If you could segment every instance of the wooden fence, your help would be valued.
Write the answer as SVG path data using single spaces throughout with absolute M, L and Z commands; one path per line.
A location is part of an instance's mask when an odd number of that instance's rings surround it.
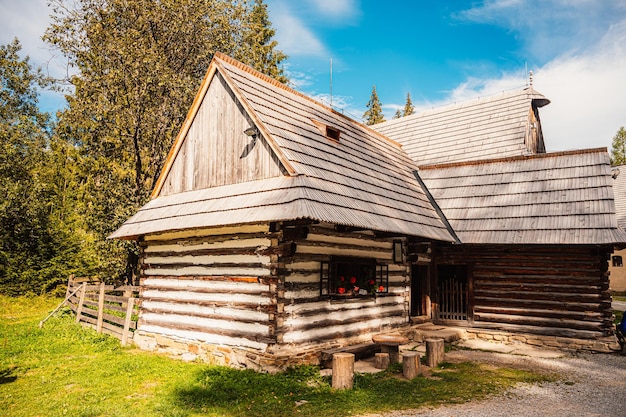
M 84 325 L 95 328 L 98 333 L 107 333 L 121 340 L 122 345 L 126 345 L 132 337 L 137 325 L 138 309 L 138 286 L 124 286 L 116 287 L 88 278 L 78 278 L 70 277 L 66 294 L 67 303 L 76 315 L 76 321 Z

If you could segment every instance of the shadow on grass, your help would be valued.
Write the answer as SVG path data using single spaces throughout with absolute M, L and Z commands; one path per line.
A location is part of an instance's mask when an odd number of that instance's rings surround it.
M 170 398 L 174 406 L 183 413 L 228 416 L 333 416 L 342 416 L 422 407 L 428 405 L 463 402 L 478 398 L 482 398 L 491 393 L 499 391 L 517 382 L 535 382 L 544 378 L 524 372 L 505 369 L 493 370 L 474 364 L 447 364 L 433 371 L 432 378 L 419 377 L 409 381 L 394 372 L 384 372 L 377 374 L 355 374 L 353 390 L 335 390 L 330 387 L 330 377 L 320 377 L 317 367 L 300 367 L 275 375 L 217 367 L 201 368 L 188 384 L 175 390 Z
M 223 367 L 209 367 L 198 371 L 190 384 L 183 388 L 179 388 L 174 394 L 174 400 L 177 406 L 186 409 L 204 413 L 213 413 L 229 416 L 287 416 L 293 414 L 298 402 L 304 400 L 301 404 L 305 404 L 314 397 L 323 393 L 330 393 L 331 389 L 326 381 L 320 376 L 317 367 L 298 367 L 276 375 L 264 374 L 249 370 L 242 371 Z
M 17 380 L 17 376 L 15 374 L 15 369 L 11 367 L 3 369 L 0 370 L 0 385 L 9 383 L 14 382 Z

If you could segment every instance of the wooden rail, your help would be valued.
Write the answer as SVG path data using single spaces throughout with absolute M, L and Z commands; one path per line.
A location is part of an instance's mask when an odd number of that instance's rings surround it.
M 137 326 L 138 306 L 138 286 L 124 286 L 116 287 L 91 279 L 70 277 L 66 295 L 67 304 L 76 314 L 76 322 L 96 329 L 98 333 L 107 333 L 121 340 L 122 345 L 126 345 L 132 337 Z

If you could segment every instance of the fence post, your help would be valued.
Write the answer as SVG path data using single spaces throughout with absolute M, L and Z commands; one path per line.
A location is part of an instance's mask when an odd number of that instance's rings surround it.
M 66 294 L 65 298 L 69 298 L 74 285 L 74 276 L 75 275 L 71 274 L 68 279 L 68 283 L 66 291 Z
M 84 303 L 84 301 L 86 293 L 87 286 L 85 283 L 81 288 L 79 301 L 76 312 L 76 323 L 80 322 L 80 320 Z
M 100 288 L 98 304 L 98 314 L 96 330 L 98 334 L 102 332 L 103 322 L 104 309 L 105 291 L 105 284 L 103 281 L 100 285 Z
M 122 336 L 121 343 L 124 347 L 127 343 L 130 330 L 130 325 L 134 306 L 135 298 L 131 297 L 128 298 L 126 314 Z

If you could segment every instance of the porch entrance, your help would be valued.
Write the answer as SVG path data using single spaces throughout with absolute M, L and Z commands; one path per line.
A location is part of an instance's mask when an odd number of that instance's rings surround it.
M 468 321 L 468 269 L 467 265 L 444 265 L 437 265 L 437 307 L 435 311 L 435 317 L 439 320 Z
M 413 265 L 411 269 L 411 293 L 410 314 L 412 317 L 429 315 L 430 303 L 425 300 L 425 297 L 430 294 L 430 269 L 429 265 Z

